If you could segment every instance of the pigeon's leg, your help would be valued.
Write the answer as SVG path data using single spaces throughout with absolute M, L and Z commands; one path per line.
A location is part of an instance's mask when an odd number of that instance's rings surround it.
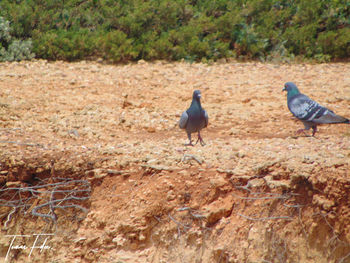
M 303 122 L 304 126 L 304 129 L 301 129 L 297 130 L 297 134 L 303 133 L 307 138 L 309 136 L 304 132 L 307 131 L 312 127 L 312 128 L 315 127 L 311 125 L 307 122 Z
M 205 143 L 202 138 L 200 134 L 200 132 L 198 132 L 198 138 L 195 144 L 199 143 L 198 142 L 199 140 L 202 147 L 203 145 L 204 147 Z
M 312 134 L 313 138 L 316 133 L 317 131 L 317 126 L 313 126 L 312 129 L 313 130 Z
M 186 134 L 188 135 L 189 143 L 187 144 L 184 145 L 186 146 L 194 146 L 191 139 L 191 133 Z

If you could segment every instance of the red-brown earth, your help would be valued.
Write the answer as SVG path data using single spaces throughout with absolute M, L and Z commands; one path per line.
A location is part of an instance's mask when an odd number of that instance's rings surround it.
M 12 262 L 264 262 L 330 262 L 343 263 L 350 262 L 350 125 L 345 124 L 320 126 L 316 137 L 296 136 L 296 130 L 304 126 L 288 112 L 283 86 L 286 81 L 294 81 L 302 92 L 343 116 L 350 117 L 350 64 L 294 64 L 290 65 L 228 62 L 211 65 L 161 62 L 129 64 L 116 66 L 84 61 L 77 63 L 40 61 L 0 64 L 0 217 L 1 223 L 0 258 Z M 58 196 L 49 196 L 58 177 L 83 180 L 91 184 L 88 200 L 74 202 L 89 211 L 68 207 L 41 211 L 58 217 L 56 221 L 31 214 L 34 208 Z M 183 146 L 187 141 L 186 133 L 178 128 L 179 117 L 189 106 L 194 88 L 202 91 L 202 104 L 209 114 L 209 126 L 201 133 L 207 145 L 191 147 Z M 33 236 L 38 233 L 52 233 L 47 242 L 48 249 L 35 249 L 29 257 Z M 48 183 L 39 193 L 25 192 L 26 207 L 9 207 L 29 187 L 42 185 L 44 181 Z M 28 247 L 9 250 L 12 235 L 30 235 L 16 238 L 14 244 Z M 74 192 L 84 187 L 78 182 L 74 187 Z

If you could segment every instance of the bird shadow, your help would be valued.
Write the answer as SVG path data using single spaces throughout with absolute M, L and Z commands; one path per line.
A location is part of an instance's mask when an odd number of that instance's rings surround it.
M 293 135 L 295 136 L 291 136 L 289 137 L 293 139 L 304 138 L 313 138 L 318 139 L 318 137 L 310 135 L 303 135 L 297 136 L 299 135 Z

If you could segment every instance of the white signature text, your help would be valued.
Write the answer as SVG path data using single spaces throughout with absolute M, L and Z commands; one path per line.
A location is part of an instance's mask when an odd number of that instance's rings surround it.
M 50 237 L 54 235 L 55 234 L 45 234 L 41 233 L 43 234 L 22 235 L 6 235 L 6 236 L 11 238 L 10 247 L 9 245 L 5 259 L 6 262 L 8 258 L 11 251 L 12 250 L 25 250 L 30 249 L 30 252 L 28 256 L 30 258 L 34 249 L 40 249 L 40 254 L 43 250 L 47 250 L 51 249 L 51 247 L 47 245 L 47 242 Z M 16 245 L 14 244 L 17 237 L 23 237 L 28 238 L 35 237 L 35 239 L 31 246 L 23 245 L 24 244 Z M 43 239 L 45 240 L 41 243 L 40 241 L 39 243 L 39 238 Z

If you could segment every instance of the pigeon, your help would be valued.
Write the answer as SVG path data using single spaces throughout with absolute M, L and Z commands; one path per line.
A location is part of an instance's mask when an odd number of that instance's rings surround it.
M 188 109 L 182 113 L 179 123 L 179 127 L 186 130 L 189 141 L 189 143 L 184 145 L 193 146 L 195 146 L 192 144 L 191 135 L 193 133 L 198 132 L 198 138 L 195 144 L 197 144 L 199 140 L 201 145 L 204 146 L 205 144 L 200 134 L 201 129 L 207 127 L 208 123 L 208 115 L 206 111 L 202 108 L 200 100 L 201 96 L 201 92 L 199 90 L 195 90 L 193 93 L 192 103 Z
M 304 125 L 304 129 L 298 129 L 297 134 L 303 132 L 305 135 L 305 131 L 311 128 L 313 129 L 312 136 L 314 136 L 317 131 L 317 125 L 324 124 L 346 123 L 350 123 L 349 119 L 343 117 L 336 114 L 331 110 L 319 104 L 315 101 L 311 99 L 307 96 L 301 93 L 293 82 L 287 82 L 284 86 L 283 91 L 287 91 L 287 101 L 288 107 L 292 114 L 297 118 L 302 121 Z

